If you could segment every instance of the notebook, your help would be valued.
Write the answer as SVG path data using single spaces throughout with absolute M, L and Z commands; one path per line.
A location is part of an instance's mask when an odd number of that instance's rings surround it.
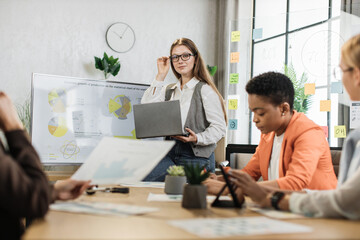
M 179 135 L 183 135 L 180 106 L 179 99 L 174 101 L 170 101 L 150 103 L 133 105 L 134 112 L 135 126 L 136 138 L 140 139 L 142 138 L 161 137 Z

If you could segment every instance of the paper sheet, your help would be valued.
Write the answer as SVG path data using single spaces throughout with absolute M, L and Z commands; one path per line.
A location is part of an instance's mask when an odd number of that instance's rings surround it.
M 165 186 L 165 183 L 163 182 L 139 182 L 137 183 L 120 183 L 119 185 L 126 187 L 140 187 L 145 188 L 143 187 L 152 188 L 162 188 L 162 190 Z
M 250 207 L 249 209 L 256 212 L 264 215 L 271 218 L 282 219 L 293 219 L 306 218 L 302 215 L 296 214 L 289 212 L 273 210 L 274 209 L 266 209 L 255 207 Z
M 151 201 L 170 202 L 181 202 L 182 200 L 182 196 L 181 194 L 177 195 L 165 194 L 157 194 L 149 193 L 147 201 Z M 213 202 L 215 199 L 217 197 L 213 195 L 209 195 L 205 198 L 207 198 L 207 202 Z M 220 196 L 220 200 L 230 200 L 232 199 L 228 196 Z
M 116 184 L 124 182 L 130 183 L 139 182 L 146 176 L 171 149 L 174 144 L 174 141 L 146 141 L 116 138 L 108 137 L 104 137 L 97 146 L 85 162 L 75 173 L 72 177 L 73 179 L 82 180 L 92 180 L 92 184 Z
M 360 127 L 360 101 L 352 101 L 350 107 L 350 129 L 355 129 L 359 127 Z
M 177 220 L 167 221 L 171 225 L 180 228 L 200 237 L 205 238 L 216 238 L 236 236 L 245 236 L 252 235 L 273 234 L 298 233 L 304 233 L 311 232 L 312 228 L 296 224 L 271 219 L 264 217 L 239 217 L 237 218 L 203 218 L 184 220 Z M 298 238 L 302 238 L 300 234 Z
M 50 210 L 60 211 L 91 214 L 100 215 L 112 215 L 121 216 L 136 215 L 148 213 L 158 211 L 158 208 L 146 207 L 130 205 L 118 204 L 103 202 L 86 202 L 70 201 L 65 202 L 57 202 L 50 205 Z

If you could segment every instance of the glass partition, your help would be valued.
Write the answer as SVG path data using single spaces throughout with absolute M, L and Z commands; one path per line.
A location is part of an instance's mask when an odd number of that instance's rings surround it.
M 351 131 L 349 115 L 351 103 L 340 81 L 333 76 L 333 69 L 339 64 L 341 47 L 344 42 L 355 33 L 356 26 L 360 26 L 360 18 L 340 11 L 340 0 L 321 0 L 317 1 L 303 0 L 278 0 L 274 1 L 256 0 L 254 4 L 254 17 L 250 19 L 238 19 L 230 22 L 230 39 L 229 58 L 227 73 L 228 83 L 226 99 L 228 104 L 229 124 L 227 139 L 227 144 L 250 144 L 257 145 L 261 135 L 252 122 L 252 115 L 248 108 L 247 97 L 245 86 L 250 78 L 264 72 L 271 71 L 284 72 L 285 65 L 294 69 L 298 78 L 304 75 L 307 81 L 303 85 L 306 90 L 308 101 L 308 108 L 305 114 L 312 120 L 323 128 L 326 137 L 331 147 L 341 147 L 345 136 Z M 276 10 L 267 11 L 270 7 Z M 345 127 L 345 132 L 341 129 Z

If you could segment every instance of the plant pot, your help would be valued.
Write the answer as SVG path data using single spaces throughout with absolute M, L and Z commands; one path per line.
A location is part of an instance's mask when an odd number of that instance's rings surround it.
M 197 208 L 206 209 L 207 207 L 206 194 L 207 196 L 207 187 L 204 185 L 191 185 L 189 184 L 184 186 L 182 203 L 182 207 L 187 208 Z
M 174 176 L 166 175 L 165 180 L 165 188 L 164 190 L 166 194 L 182 194 L 183 190 L 184 184 L 186 184 L 186 177 L 184 176 Z

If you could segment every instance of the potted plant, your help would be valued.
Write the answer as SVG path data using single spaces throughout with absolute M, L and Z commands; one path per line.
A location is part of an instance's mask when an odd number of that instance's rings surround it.
M 214 66 L 207 65 L 207 69 L 208 69 L 210 75 L 213 76 L 214 76 L 217 70 L 217 66 L 216 65 Z
M 22 104 L 20 103 L 16 104 L 16 108 L 18 116 L 26 130 L 30 135 L 31 116 L 31 98 L 29 97 L 27 97 Z
M 210 176 L 208 171 L 204 170 L 206 166 L 201 166 L 197 164 L 192 164 L 190 165 L 185 165 L 184 168 L 188 183 L 188 184 L 184 186 L 182 203 L 182 207 L 187 208 L 200 208 L 204 209 L 207 208 L 207 203 L 206 199 L 207 191 L 207 187 L 201 183 Z
M 94 57 L 95 59 L 95 68 L 100 70 L 104 72 L 105 79 L 109 78 L 109 74 L 116 76 L 117 75 L 119 71 L 121 66 L 119 62 L 118 63 L 118 58 L 113 58 L 113 56 L 108 57 L 108 56 L 104 51 L 104 55 L 102 59 L 98 58 L 99 57 Z
M 164 190 L 166 194 L 182 194 L 184 185 L 186 184 L 186 179 L 184 170 L 183 166 L 178 166 L 175 165 L 171 166 L 167 169 L 168 175 L 166 175 L 165 180 L 165 190 Z
M 305 90 L 305 83 L 307 83 L 308 79 L 308 77 L 306 73 L 302 73 L 301 77 L 298 79 L 296 72 L 292 64 L 291 63 L 288 65 L 284 64 L 284 74 L 292 81 L 294 88 L 294 109 L 298 112 L 302 112 L 306 114 L 310 107 L 312 102 L 311 99 L 312 95 L 305 95 L 304 88 Z

